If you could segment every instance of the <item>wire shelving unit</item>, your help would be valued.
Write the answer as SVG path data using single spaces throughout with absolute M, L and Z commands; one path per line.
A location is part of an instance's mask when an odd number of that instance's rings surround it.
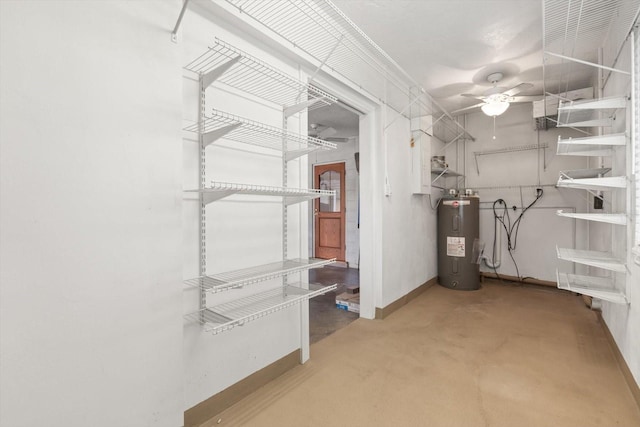
M 203 309 L 185 316 L 188 321 L 203 324 L 204 331 L 216 334 L 229 330 L 260 318 L 299 304 L 314 297 L 333 291 L 337 288 L 337 284 L 307 290 L 297 286 L 291 285 L 254 294 L 250 296 Z
M 186 280 L 185 284 L 203 289 L 208 292 L 214 293 L 257 283 L 281 277 L 285 275 L 306 271 L 313 268 L 318 268 L 335 262 L 335 259 L 324 259 L 313 258 L 309 259 L 295 259 L 276 262 L 232 271 L 210 275 L 192 279 Z
M 297 274 L 303 283 L 301 274 L 310 269 L 333 263 L 336 259 L 289 259 L 288 254 L 288 236 L 289 232 L 288 211 L 290 205 L 322 197 L 335 197 L 336 191 L 289 187 L 288 174 L 289 162 L 313 151 L 337 149 L 337 145 L 320 139 L 298 134 L 287 130 L 287 119 L 300 111 L 323 107 L 338 102 L 336 98 L 312 84 L 306 84 L 275 67 L 217 38 L 213 44 L 201 55 L 185 66 L 185 70 L 197 75 L 199 88 L 198 99 L 198 122 L 184 129 L 197 134 L 199 146 L 199 188 L 185 191 L 197 194 L 199 203 L 199 277 L 183 282 L 199 290 L 199 310 L 184 317 L 203 325 L 205 330 L 215 334 L 229 330 L 335 289 L 337 285 L 311 289 L 305 284 L 290 285 L 290 276 Z M 282 251 L 282 261 L 208 275 L 207 271 L 212 269 L 207 254 L 207 212 L 206 205 L 233 195 L 281 198 L 275 202 L 282 203 L 281 217 L 282 237 L 278 245 Z M 281 152 L 281 186 L 225 182 L 207 179 L 207 157 L 214 154 L 206 150 L 208 146 L 219 141 L 239 143 Z M 207 107 L 207 98 L 218 93 L 209 89 L 225 87 L 248 94 L 247 101 L 254 102 L 254 97 L 282 107 L 282 127 L 276 127 Z M 232 301 L 215 304 L 226 299 L 214 294 L 273 279 L 281 279 L 281 286 L 266 291 L 258 289 L 250 295 L 237 298 L 238 294 L 232 296 Z M 308 342 L 301 337 L 302 359 L 308 358 Z M 305 311 L 300 309 L 301 328 L 305 321 Z M 257 155 L 265 154 L 262 150 L 250 150 Z
M 571 79 L 580 76 L 586 81 L 598 78 L 600 87 L 607 88 L 607 82 L 612 75 L 631 76 L 631 72 L 619 67 L 625 44 L 634 26 L 640 12 L 640 0 L 583 0 L 576 2 L 567 2 L 563 0 L 543 0 L 543 46 L 545 58 L 543 69 L 545 95 L 563 96 L 569 91 Z M 602 177 L 603 173 L 583 174 L 572 172 L 561 172 L 557 187 L 584 189 L 601 199 L 600 191 L 610 191 L 613 209 L 626 213 L 566 213 L 558 210 L 558 215 L 571 218 L 626 226 L 629 218 L 629 195 L 630 169 L 620 160 L 629 157 L 630 124 L 626 119 L 628 106 L 635 107 L 628 100 L 628 93 L 613 97 L 559 102 L 558 110 L 558 127 L 600 127 L 607 135 L 563 140 L 559 137 L 557 151 L 558 155 L 610 156 L 614 170 L 626 170 L 626 176 Z M 568 290 L 615 303 L 628 303 L 624 293 L 615 287 L 628 282 L 628 278 L 622 279 L 626 273 L 626 248 L 619 240 L 624 234 L 623 230 L 613 227 L 611 235 L 611 252 L 586 251 L 571 249 L 558 249 L 558 257 L 563 260 L 609 270 L 612 276 L 608 278 L 561 273 L 557 275 L 558 288 Z M 603 51 L 602 57 L 596 59 L 594 52 Z M 626 208 L 619 202 L 626 199 Z M 634 86 L 631 80 L 631 95 Z
M 213 109 L 212 114 L 204 119 L 202 123 L 197 123 L 184 128 L 188 132 L 201 133 L 205 146 L 222 138 L 283 152 L 283 138 L 287 141 L 285 156 L 287 161 L 314 151 L 336 149 L 338 145 L 314 137 L 301 135 L 284 129 L 271 126 L 221 111 Z
M 185 68 L 201 76 L 205 88 L 211 85 L 214 81 L 218 81 L 229 86 L 254 95 L 258 97 L 275 103 L 284 107 L 288 116 L 304 108 L 313 109 L 318 108 L 338 102 L 335 97 L 312 85 L 303 83 L 296 79 L 287 75 L 268 64 L 221 40 L 216 38 L 213 45 L 203 54 L 188 64 Z

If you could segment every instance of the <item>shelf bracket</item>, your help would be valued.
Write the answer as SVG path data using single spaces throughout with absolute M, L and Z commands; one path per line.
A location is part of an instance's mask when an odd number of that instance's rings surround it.
M 284 114 L 287 118 L 310 106 L 316 103 L 328 99 L 325 97 L 319 97 L 317 98 L 309 99 L 309 100 L 301 102 L 297 104 L 284 108 Z
M 439 150 L 437 151 L 439 152 L 443 152 L 452 144 L 465 135 L 465 132 L 463 131 L 453 139 L 447 143 Z
M 241 126 L 241 123 L 233 123 L 235 124 L 228 125 L 223 127 L 203 134 L 203 142 L 204 148 L 230 132 Z
M 234 194 L 237 192 L 233 190 L 229 190 L 223 191 L 225 190 L 221 191 L 209 192 L 204 192 L 202 195 L 202 199 L 204 204 L 206 205 Z
M 285 199 L 285 205 L 288 206 L 307 201 L 311 199 L 308 197 L 289 197 Z
M 316 68 L 312 76 L 308 80 L 309 84 L 313 82 L 320 71 L 326 64 L 329 59 L 341 43 L 346 34 L 342 33 L 338 39 L 337 39 L 336 43 L 319 65 Z M 297 100 L 302 94 L 304 89 L 301 89 L 297 96 Z
M 432 180 L 432 185 L 447 172 L 447 171 L 446 167 L 437 177 Z
M 431 132 L 431 136 L 432 135 L 436 132 L 433 131 L 434 126 L 447 115 L 443 114 L 442 114 L 434 121 L 433 121 L 429 127 L 428 126 L 426 130 L 428 133 L 430 129 Z
M 412 106 L 415 102 L 419 100 L 422 94 L 423 93 L 420 94 L 415 96 L 413 100 L 409 102 L 401 112 L 397 114 L 395 118 L 389 123 L 384 127 L 383 132 L 387 132 L 385 131 L 399 118 Z
M 201 76 L 202 83 L 203 89 L 207 88 L 221 76 L 230 68 L 239 61 L 243 57 L 240 55 L 206 73 Z
M 285 153 L 285 157 L 286 161 L 289 161 L 298 158 L 311 152 L 315 151 L 315 149 L 301 149 L 299 150 L 292 150 L 288 151 Z
M 178 17 L 177 21 L 171 34 L 171 38 L 172 42 L 177 43 L 177 32 L 179 28 L 184 15 L 186 11 L 189 0 L 184 0 L 182 8 Z

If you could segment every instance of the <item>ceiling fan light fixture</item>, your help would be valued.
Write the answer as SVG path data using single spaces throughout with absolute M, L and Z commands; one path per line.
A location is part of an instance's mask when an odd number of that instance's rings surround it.
M 485 104 L 481 106 L 481 110 L 487 115 L 493 117 L 498 116 L 502 114 L 507 110 L 509 106 L 509 102 L 498 100 L 493 100 L 489 99 Z

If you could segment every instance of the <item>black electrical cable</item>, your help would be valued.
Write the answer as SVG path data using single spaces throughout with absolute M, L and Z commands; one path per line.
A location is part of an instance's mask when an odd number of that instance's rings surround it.
M 497 233 L 498 222 L 498 218 L 495 213 L 495 201 L 494 203 L 494 236 L 492 254 L 492 264 L 491 266 L 494 271 L 496 278 L 502 281 L 502 279 L 497 271 L 496 262 L 495 264 L 496 255 Z
M 492 207 L 494 215 L 494 258 L 495 260 L 496 229 L 497 222 L 501 223 L 505 230 L 507 239 L 507 249 L 516 269 L 517 276 L 520 281 L 524 280 L 520 277 L 519 268 L 512 253 L 516 248 L 519 229 L 524 213 L 536 203 L 543 196 L 543 189 L 539 187 L 536 191 L 536 198 L 526 207 L 522 211 L 512 225 L 506 202 L 502 199 L 498 199 L 494 202 Z M 496 207 L 497 203 L 502 205 L 502 216 L 499 216 Z M 495 266 L 493 270 L 497 273 Z

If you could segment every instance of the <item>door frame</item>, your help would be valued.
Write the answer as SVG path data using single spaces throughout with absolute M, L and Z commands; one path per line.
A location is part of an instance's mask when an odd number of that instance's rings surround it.
M 341 201 L 340 212 L 341 216 L 340 233 L 342 259 L 336 258 L 337 262 L 342 262 L 346 263 L 346 224 L 347 208 L 346 185 L 346 165 L 347 167 L 346 160 L 332 160 L 332 161 L 316 163 L 312 164 L 312 173 L 313 187 L 316 188 L 320 186 L 317 180 L 316 168 L 319 167 L 333 165 L 341 165 L 344 172 L 340 183 Z M 317 258 L 318 236 L 318 217 L 315 213 L 319 211 L 320 198 L 316 198 L 314 201 L 312 211 L 313 225 L 312 229 L 313 251 L 313 256 Z

